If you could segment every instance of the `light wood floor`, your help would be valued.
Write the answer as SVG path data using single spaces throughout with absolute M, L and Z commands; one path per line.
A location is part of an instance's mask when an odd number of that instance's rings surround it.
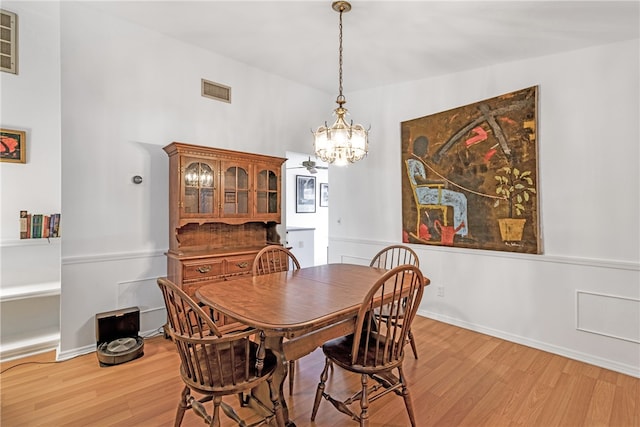
M 417 318 L 412 326 L 418 342 L 419 359 L 415 360 L 409 351 L 404 363 L 419 426 L 612 426 L 629 427 L 640 426 L 640 380 L 635 378 L 424 318 Z M 57 363 L 31 363 L 9 368 L 25 362 L 50 362 L 55 358 L 53 353 L 2 363 L 0 380 L 1 398 L 0 425 L 8 427 L 31 426 L 171 426 L 182 385 L 178 375 L 179 362 L 172 343 L 160 336 L 145 341 L 145 355 L 141 358 L 118 366 L 100 367 L 94 353 Z M 298 362 L 294 396 L 286 395 L 291 417 L 298 426 L 349 426 L 357 424 L 338 412 L 326 401 L 322 401 L 315 424 L 309 421 L 315 389 L 324 361 L 318 350 Z M 405 427 L 409 424 L 401 397 L 390 393 L 370 407 L 371 426 Z M 327 390 L 340 395 L 359 387 L 359 379 L 336 368 L 330 375 Z M 203 426 L 202 419 L 188 412 L 182 426 Z M 233 425 L 224 418 L 222 426 Z M 229 397 L 228 402 L 235 405 L 236 399 Z

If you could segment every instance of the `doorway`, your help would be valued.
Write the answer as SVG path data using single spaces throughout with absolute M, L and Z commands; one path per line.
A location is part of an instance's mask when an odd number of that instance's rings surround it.
M 302 265 L 304 260 L 305 266 L 326 264 L 328 251 L 328 235 L 329 213 L 328 197 L 329 169 L 327 164 L 320 161 L 312 154 L 293 152 L 286 152 L 287 160 L 285 164 L 286 171 L 285 178 L 283 182 L 286 208 L 283 219 L 286 234 L 285 243 L 299 259 Z M 298 203 L 297 185 L 298 181 L 303 182 L 315 181 L 313 196 L 313 208 L 308 204 L 310 196 L 308 190 L 305 196 L 305 208 L 301 209 Z M 314 254 L 309 254 L 312 247 Z M 308 241 L 311 235 L 312 242 Z

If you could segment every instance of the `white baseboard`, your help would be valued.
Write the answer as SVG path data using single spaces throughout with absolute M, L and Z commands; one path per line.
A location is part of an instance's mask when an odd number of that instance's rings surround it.
M 580 352 L 519 336 L 490 328 L 488 328 L 425 310 L 418 310 L 418 315 L 477 332 L 540 350 L 548 352 L 593 365 L 635 377 L 640 379 L 640 368 L 637 366 L 628 365 L 601 358 L 588 354 Z
M 78 348 L 63 352 L 60 351 L 58 346 L 56 361 L 62 361 L 67 360 L 83 355 L 97 351 L 96 350 L 96 344 L 92 344 L 94 345 L 90 345 Z

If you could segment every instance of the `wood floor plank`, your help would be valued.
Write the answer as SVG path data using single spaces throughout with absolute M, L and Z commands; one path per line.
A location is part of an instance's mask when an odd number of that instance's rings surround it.
M 588 406 L 593 395 L 596 380 L 589 376 L 581 375 L 577 375 L 575 386 L 571 391 L 571 396 L 569 400 L 567 409 L 561 421 L 561 425 L 584 425 L 586 418 Z
M 567 363 L 567 359 L 561 356 L 553 355 L 550 359 L 548 363 L 543 371 L 540 375 L 539 381 L 551 387 L 555 386 L 559 378 L 562 373 L 564 367 Z
M 615 398 L 616 386 L 607 381 L 597 380 L 594 389 L 587 411 L 586 418 L 590 420 L 591 425 L 598 426 L 608 426 L 610 420 L 613 407 L 613 403 Z
M 518 426 L 549 427 L 581 426 L 640 427 L 640 379 L 618 373 L 418 316 L 412 328 L 417 340 L 419 360 L 409 350 L 404 365 L 419 427 L 442 426 L 505 427 Z M 182 385 L 178 372 L 179 360 L 173 344 L 160 336 L 146 340 L 144 357 L 118 366 L 100 367 L 94 353 L 61 362 L 54 362 L 55 354 L 51 352 L 0 364 L 0 426 L 95 427 L 172 427 Z M 324 358 L 321 350 L 317 350 L 297 362 L 293 397 L 285 384 L 285 394 L 291 418 L 300 427 L 351 426 L 356 424 L 323 400 L 315 423 L 310 423 L 310 413 Z M 371 427 L 407 427 L 408 418 L 402 399 L 391 392 L 370 406 Z M 329 374 L 327 389 L 345 397 L 360 388 L 360 377 L 335 368 Z M 184 418 L 183 427 L 203 426 L 202 420 L 189 411 Z M 225 400 L 247 417 L 247 408 L 238 408 L 235 398 Z M 222 427 L 234 425 L 223 418 Z
M 548 396 L 544 409 L 538 413 L 533 425 L 548 426 L 559 426 L 568 406 L 576 382 L 576 378 L 564 373 L 560 373 L 558 379 L 555 383 L 550 394 Z M 527 418 L 531 418 L 530 414 Z
M 484 370 L 484 373 L 476 383 L 466 391 L 446 413 L 442 417 L 439 422 L 443 425 L 455 426 L 459 426 L 472 410 L 478 406 L 483 399 L 495 385 L 500 383 L 499 378 L 489 370 Z
M 536 419 L 542 416 L 545 410 L 545 405 L 547 404 L 551 394 L 552 394 L 553 388 L 547 384 L 538 377 L 529 392 L 524 398 L 519 410 L 514 417 L 514 421 L 516 425 L 522 425 L 526 426 L 531 425 L 536 425 Z
M 506 418 L 503 413 L 503 409 L 512 391 L 508 385 L 501 381 L 495 381 L 487 392 L 477 402 L 459 422 L 459 426 L 473 426 L 482 427 L 480 426 L 495 427 L 501 425 L 507 425 Z
M 616 392 L 614 400 L 609 424 L 612 426 L 623 426 L 627 425 L 636 426 L 640 426 L 640 384 L 636 385 L 637 386 L 631 385 L 631 387 L 616 386 Z
M 535 376 L 518 369 L 512 367 L 503 381 L 510 390 L 507 400 L 503 402 L 501 408 L 490 415 L 488 421 L 488 425 L 503 425 L 504 422 L 510 423 L 515 418 L 517 414 L 525 409 L 521 409 L 525 404 L 526 398 L 536 381 Z
M 419 408 L 416 417 L 421 420 L 427 425 L 448 425 L 442 420 L 452 415 L 449 412 L 453 407 L 460 403 L 463 398 L 465 392 L 474 388 L 476 384 L 481 380 L 485 373 L 478 369 L 460 369 L 456 378 L 452 378 L 452 384 L 443 395 L 435 395 L 438 399 L 433 399 L 433 403 L 427 408 Z

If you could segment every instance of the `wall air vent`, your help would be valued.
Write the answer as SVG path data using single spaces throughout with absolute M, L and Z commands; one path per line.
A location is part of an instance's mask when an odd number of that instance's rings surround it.
M 202 96 L 210 98 L 229 103 L 231 103 L 231 88 L 227 86 L 223 85 L 203 79 L 201 79 L 201 92 Z
M 0 10 L 0 70 L 11 73 L 17 74 L 17 14 L 1 9 Z

